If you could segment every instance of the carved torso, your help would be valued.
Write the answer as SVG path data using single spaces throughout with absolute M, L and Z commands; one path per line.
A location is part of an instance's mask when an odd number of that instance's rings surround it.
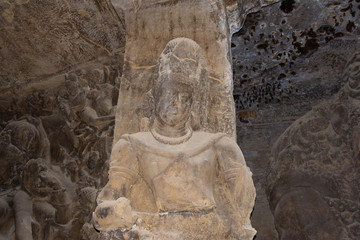
M 215 175 L 217 155 L 214 144 L 225 135 L 223 134 L 213 134 L 202 132 L 196 132 L 187 142 L 177 145 L 170 145 L 161 143 L 154 139 L 150 132 L 143 132 L 128 136 L 132 146 L 137 153 L 137 159 L 139 162 L 139 173 L 152 189 L 155 199 L 157 208 L 161 212 L 188 211 L 201 211 L 211 209 L 215 207 L 215 203 L 213 193 L 213 187 Z

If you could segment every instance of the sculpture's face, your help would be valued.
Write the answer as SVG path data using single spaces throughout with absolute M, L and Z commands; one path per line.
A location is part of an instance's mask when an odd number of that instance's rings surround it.
M 42 197 L 46 196 L 51 193 L 58 191 L 62 189 L 62 185 L 54 172 L 48 165 L 44 159 L 39 158 L 37 159 L 31 159 L 25 166 L 22 177 L 24 187 L 27 191 L 33 195 L 38 196 L 42 196 Z
M 185 84 L 173 81 L 161 84 L 157 97 L 156 102 L 156 109 L 155 114 L 158 120 L 163 124 L 173 127 L 182 126 L 188 121 L 190 113 L 192 102 L 192 91 L 191 87 Z

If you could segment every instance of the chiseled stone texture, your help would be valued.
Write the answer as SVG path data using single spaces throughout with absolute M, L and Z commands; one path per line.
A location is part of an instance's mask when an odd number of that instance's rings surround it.
M 125 40 L 123 24 L 110 3 L 106 1 L 47 1 L 18 0 L 14 1 L 0 1 L 0 173 L 0 212 L 1 216 L 0 231 L 0 239 L 15 239 L 15 227 L 20 239 L 96 239 L 98 234 L 89 223 L 98 191 L 107 181 L 107 161 L 110 154 L 113 132 L 115 107 L 117 100 Z M 23 219 L 26 225 L 20 223 Z
M 93 228 L 89 228 L 86 223 L 90 222 L 98 190 L 107 182 L 107 161 L 109 157 L 111 148 L 114 123 L 114 108 L 113 104 L 117 99 L 115 79 L 116 73 L 110 70 L 112 66 L 105 66 L 101 64 L 95 68 L 74 70 L 65 75 L 60 75 L 56 78 L 63 78 L 64 82 L 55 87 L 35 90 L 21 97 L 5 98 L 2 102 L 8 106 L 1 115 L 2 119 L 0 134 L 0 187 L 1 194 L 0 199 L 1 203 L 0 211 L 4 213 L 5 224 L 0 226 L 0 236 L 8 239 L 15 234 L 13 225 L 22 219 L 31 219 L 32 232 L 26 232 L 27 238 L 33 235 L 34 239 L 78 239 L 82 237 L 95 235 Z M 27 192 L 30 198 L 30 208 L 23 209 L 23 204 L 19 203 L 16 197 L 20 189 Z M 86 82 L 91 76 L 94 82 Z M 19 216 L 16 212 L 22 212 Z
M 13 86 L 19 87 L 50 76 L 55 73 L 62 72 L 74 65 L 92 60 L 101 56 L 112 56 L 124 46 L 124 30 L 121 22 L 110 3 L 106 1 L 101 2 L 87 0 L 79 2 L 70 0 L 52 1 L 22 0 L 8 1 L 1 0 L 0 5 L 0 66 L 1 92 L 7 91 Z
M 243 151 L 248 164 L 254 174 L 254 180 L 257 191 L 257 197 L 252 222 L 258 231 L 257 239 L 276 239 L 276 233 L 265 193 L 266 178 L 270 155 L 270 150 L 275 141 L 285 130 L 288 126 L 315 106 L 335 94 L 345 83 L 341 77 L 346 63 L 351 55 L 360 49 L 359 7 L 360 3 L 356 1 L 315 1 L 285 0 L 262 9 L 260 12 L 248 15 L 243 28 L 232 36 L 232 57 L 234 73 L 234 97 L 236 105 L 237 119 L 237 140 Z

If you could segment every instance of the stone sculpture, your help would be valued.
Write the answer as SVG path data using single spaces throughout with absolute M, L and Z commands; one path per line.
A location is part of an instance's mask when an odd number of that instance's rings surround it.
M 18 185 L 20 181 L 19 177 L 25 165 L 29 159 L 42 157 L 41 158 L 49 159 L 50 155 L 49 148 L 49 142 L 42 124 L 41 120 L 27 115 L 16 121 L 10 121 L 0 133 L 0 159 L 1 157 L 0 166 L 0 182 L 1 186 L 14 186 Z
M 100 184 L 101 169 L 100 164 L 104 165 L 105 160 L 101 160 L 100 153 L 94 150 L 99 150 L 103 145 L 89 147 L 90 151 L 87 162 L 83 159 L 83 164 L 79 164 L 79 160 L 67 153 L 65 148 L 57 146 L 58 142 L 49 141 L 48 134 L 53 135 L 49 125 L 55 126 L 49 120 L 52 116 L 42 119 L 26 115 L 17 120 L 9 121 L 0 132 L 0 226 L 0 239 L 39 239 L 79 239 L 81 225 L 91 220 L 91 214 L 94 209 L 97 190 L 86 186 Z M 93 173 L 89 176 L 90 168 L 84 167 L 85 163 L 97 168 L 97 174 Z M 92 234 L 90 228 L 83 234 Z M 60 149 L 64 150 L 57 154 Z
M 360 114 L 360 54 L 358 53 L 348 62 L 343 76 L 347 81 L 346 85 L 332 99 L 317 106 L 290 126 L 281 136 L 273 148 L 273 158 L 271 162 L 269 179 L 271 183 L 268 190 L 269 201 L 274 213 L 276 227 L 282 239 L 360 239 L 360 166 L 359 162 L 360 146 L 360 130 L 359 126 Z
M 93 215 L 94 226 L 101 231 L 101 239 L 107 239 L 118 236 L 123 239 L 252 239 L 256 231 L 251 227 L 250 216 L 254 203 L 255 191 L 250 172 L 241 151 L 235 142 L 223 133 L 210 133 L 202 131 L 193 132 L 192 125 L 198 125 L 194 112 L 206 114 L 204 106 L 207 102 L 197 102 L 206 92 L 199 92 L 201 79 L 206 78 L 206 62 L 200 47 L 196 42 L 185 38 L 176 38 L 167 44 L 159 59 L 159 75 L 155 80 L 152 92 L 155 104 L 149 131 L 123 135 L 119 141 L 114 145 L 110 159 L 109 181 L 97 198 L 98 205 Z
M 114 119 L 113 111 L 113 107 L 111 103 L 111 99 L 112 87 L 110 84 L 101 84 L 102 92 L 101 92 L 96 89 L 89 90 L 89 86 L 81 87 L 79 82 L 78 77 L 75 73 L 71 73 L 66 76 L 65 86 L 66 88 L 66 92 L 61 95 L 65 95 L 65 99 L 58 95 L 57 100 L 61 111 L 66 118 L 69 128 L 74 129 L 81 122 L 77 119 L 80 119 L 90 126 L 97 128 L 103 128 L 111 123 Z M 107 116 L 98 116 L 98 112 L 103 111 Z M 92 107 L 93 105 L 97 106 L 96 110 Z

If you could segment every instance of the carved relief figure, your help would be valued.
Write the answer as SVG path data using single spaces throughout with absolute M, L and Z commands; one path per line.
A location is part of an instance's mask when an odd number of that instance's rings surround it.
M 30 116 L 25 116 L 17 121 L 10 121 L 0 133 L 0 161 L 2 177 L 0 179 L 0 211 L 6 220 L 0 227 L 0 235 L 7 239 L 15 235 L 17 239 L 47 239 L 52 237 L 53 225 L 68 223 L 72 217 L 72 208 L 73 201 L 70 187 L 71 183 L 64 184 L 66 180 L 60 170 L 54 171 L 51 166 L 50 157 L 50 145 L 41 120 Z
M 317 106 L 290 126 L 282 135 L 274 146 L 269 179 L 271 183 L 268 193 L 269 198 L 274 214 L 276 227 L 282 239 L 359 239 L 360 235 L 360 164 L 359 160 L 360 146 L 360 54 L 356 54 L 346 66 L 343 77 L 348 82 L 332 99 Z
M 1 218 L 0 229 L 0 239 L 9 239 L 16 236 L 19 239 L 32 239 L 31 219 L 32 215 L 32 204 L 31 199 L 28 194 L 18 189 L 22 182 L 21 175 L 29 159 L 41 157 L 39 158 L 49 159 L 49 143 L 40 119 L 29 116 L 24 116 L 17 121 L 10 121 L 0 133 L 0 214 Z
M 159 75 L 155 80 L 152 92 L 155 106 L 150 123 L 150 131 L 123 135 L 113 148 L 110 160 L 109 181 L 99 195 L 97 201 L 98 205 L 93 215 L 94 226 L 101 231 L 104 239 L 120 232 L 125 239 L 252 239 L 256 231 L 251 227 L 250 216 L 254 203 L 255 191 L 250 172 L 241 151 L 234 140 L 221 133 L 210 133 L 203 131 L 193 131 L 192 126 L 198 125 L 199 119 L 207 119 L 196 116 L 195 113 L 205 113 L 204 108 L 205 102 L 198 102 L 206 94 L 201 90 L 200 81 L 206 72 L 206 65 L 202 51 L 198 44 L 187 38 L 177 38 L 167 44 L 159 59 Z
M 61 89 L 65 92 L 61 92 L 57 98 L 61 111 L 66 118 L 67 124 L 72 130 L 80 124 L 79 118 L 80 119 L 90 126 L 97 128 L 102 128 L 112 122 L 114 118 L 113 114 L 112 95 L 113 87 L 109 84 L 98 84 L 102 91 L 94 88 L 90 90 L 89 86 L 81 87 L 81 83 L 75 73 L 71 73 L 66 76 L 65 85 L 66 89 Z M 98 112 L 106 114 L 106 116 L 98 116 Z M 93 109 L 95 105 L 96 109 Z

